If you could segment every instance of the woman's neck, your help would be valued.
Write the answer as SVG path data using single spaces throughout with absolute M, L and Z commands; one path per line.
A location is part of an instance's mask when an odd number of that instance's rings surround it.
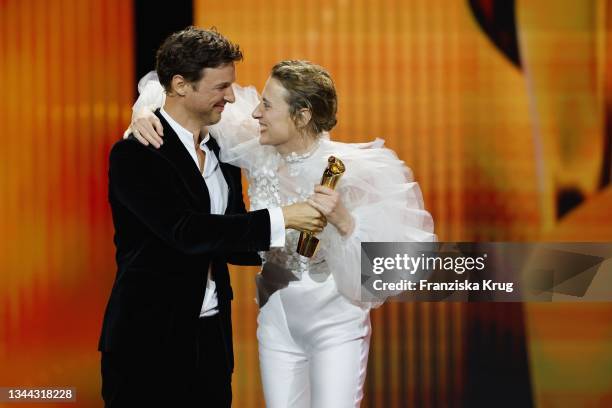
M 314 135 L 305 135 L 301 137 L 299 136 L 295 137 L 290 141 L 281 145 L 276 146 L 276 149 L 281 156 L 286 156 L 293 153 L 299 155 L 307 153 L 313 150 L 318 140 L 318 136 Z

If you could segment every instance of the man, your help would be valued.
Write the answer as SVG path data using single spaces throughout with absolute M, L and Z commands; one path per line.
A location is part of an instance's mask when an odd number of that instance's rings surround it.
M 260 261 L 254 251 L 267 250 L 271 246 L 284 246 L 284 228 L 291 228 L 319 232 L 326 222 L 317 210 L 304 203 L 247 213 L 243 201 L 239 169 L 218 161 L 218 144 L 201 129 L 219 121 L 225 104 L 235 101 L 231 85 L 235 79 L 235 62 L 242 59 L 241 51 L 218 32 L 190 28 L 169 36 L 157 52 L 157 72 L 167 94 L 165 105 L 156 114 L 163 126 L 164 144 L 160 149 L 141 145 L 132 137 L 117 143 L 110 152 L 109 195 L 115 229 L 116 255 L 118 270 L 105 315 L 99 347 L 102 354 L 102 395 L 107 407 L 198 406 L 223 407 L 231 405 L 231 377 L 233 362 L 230 303 L 232 294 L 226 262 L 252 264 Z

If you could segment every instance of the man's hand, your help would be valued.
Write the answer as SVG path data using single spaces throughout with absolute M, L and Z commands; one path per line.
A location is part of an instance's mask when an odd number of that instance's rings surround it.
M 325 217 L 316 209 L 307 203 L 303 202 L 283 207 L 282 208 L 286 228 L 315 233 L 321 232 L 327 223 Z
M 321 185 L 317 185 L 314 190 L 314 194 L 307 201 L 310 205 L 320 211 L 326 218 L 329 222 L 337 228 L 341 235 L 346 235 L 351 233 L 354 227 L 354 222 L 353 218 L 341 201 L 339 193 L 332 189 Z
M 162 136 L 163 138 L 163 127 L 159 119 L 150 109 L 145 107 L 134 113 L 132 118 L 131 129 L 136 139 L 142 144 L 147 145 L 151 144 L 158 149 L 163 143 Z

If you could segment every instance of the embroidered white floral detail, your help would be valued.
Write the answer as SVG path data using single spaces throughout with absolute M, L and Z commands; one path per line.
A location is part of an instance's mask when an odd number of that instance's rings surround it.
M 275 160 L 270 160 L 262 166 L 250 169 L 247 174 L 249 185 L 248 192 L 251 204 L 253 210 L 283 206 L 305 201 L 314 192 L 314 182 L 303 178 L 301 183 L 296 183 L 287 188 L 280 189 L 280 180 L 279 173 L 292 178 L 301 173 L 307 165 L 307 161 L 319 147 L 319 141 L 315 146 L 307 153 L 301 155 L 293 154 L 283 159 L 279 154 Z M 321 251 L 311 258 L 303 257 L 296 252 L 300 232 L 287 228 L 284 248 L 272 248 L 268 251 L 260 252 L 263 262 L 270 262 L 283 267 L 301 280 L 302 273 L 311 271 L 320 274 L 330 274 Z M 305 188 L 308 184 L 311 188 Z

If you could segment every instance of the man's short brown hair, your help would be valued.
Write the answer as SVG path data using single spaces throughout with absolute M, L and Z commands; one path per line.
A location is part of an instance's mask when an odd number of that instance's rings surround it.
M 168 91 L 174 75 L 181 75 L 189 82 L 198 82 L 202 77 L 202 69 L 207 68 L 216 68 L 225 64 L 242 60 L 243 56 L 239 46 L 230 41 L 213 28 L 209 30 L 201 29 L 190 26 L 184 30 L 174 33 L 167 38 L 157 51 L 156 60 L 156 70 L 161 84 Z

